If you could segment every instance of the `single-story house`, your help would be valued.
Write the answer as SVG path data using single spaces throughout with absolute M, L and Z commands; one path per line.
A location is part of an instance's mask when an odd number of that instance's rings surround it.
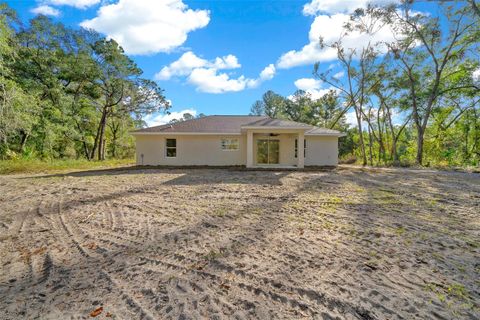
M 261 167 L 300 168 L 307 166 L 335 166 L 338 162 L 338 138 L 344 135 L 341 132 L 292 121 L 271 118 L 266 116 L 247 116 L 215 115 L 137 130 L 132 133 L 136 139 L 136 160 L 138 165 L 197 166 L 245 166 L 249 168 Z

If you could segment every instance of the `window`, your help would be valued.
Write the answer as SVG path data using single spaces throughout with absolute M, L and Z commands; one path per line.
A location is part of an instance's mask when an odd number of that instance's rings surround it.
M 175 158 L 177 154 L 176 141 L 176 139 L 166 139 L 166 157 L 171 158 Z
M 298 139 L 295 139 L 295 158 L 299 157 L 298 156 Z M 306 150 L 307 148 L 306 143 L 306 139 L 304 139 L 304 159 L 306 156 Z
M 239 149 L 239 140 L 237 139 L 221 139 L 221 149 L 225 151 L 235 151 Z

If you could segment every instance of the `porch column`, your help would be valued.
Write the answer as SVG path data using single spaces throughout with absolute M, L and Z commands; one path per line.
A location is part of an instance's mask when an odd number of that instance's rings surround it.
M 299 168 L 304 168 L 304 133 L 303 131 L 298 133 L 297 146 L 297 157 L 298 161 L 297 166 Z
M 246 167 L 249 168 L 253 167 L 254 163 L 253 158 L 253 132 L 248 130 L 247 133 L 247 160 Z

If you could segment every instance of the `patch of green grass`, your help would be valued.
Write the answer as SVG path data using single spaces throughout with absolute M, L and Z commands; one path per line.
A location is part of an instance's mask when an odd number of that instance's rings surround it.
M 426 233 L 421 233 L 419 237 L 420 237 L 420 240 L 425 241 L 429 238 L 429 235 Z
M 399 236 L 402 236 L 405 232 L 406 231 L 404 227 L 399 227 L 395 229 L 395 233 Z
M 441 285 L 434 283 L 429 283 L 425 286 L 425 290 L 434 293 L 440 301 L 444 303 L 447 302 L 447 305 L 452 306 L 452 301 L 448 302 L 447 297 L 449 300 L 453 299 L 462 302 L 462 306 L 470 309 L 473 305 L 471 302 L 471 298 L 467 290 L 464 285 L 457 283 L 453 283 L 446 285 L 448 286 Z
M 131 159 L 117 159 L 101 161 L 75 160 L 51 160 L 45 161 L 32 159 L 28 160 L 19 159 L 17 160 L 0 160 L 0 174 L 31 173 L 46 173 L 59 171 L 80 170 L 99 169 L 110 168 L 133 165 L 135 160 Z
M 450 294 L 448 295 L 452 295 L 458 298 L 463 300 L 467 300 L 469 299 L 469 295 L 466 288 L 461 284 L 455 283 L 448 285 L 447 292 Z
M 370 196 L 376 204 L 381 205 L 396 205 L 401 203 L 401 201 L 400 201 L 392 190 L 382 189 L 371 189 L 369 193 Z
M 327 194 L 322 197 L 323 198 L 321 203 L 320 204 L 321 208 L 327 211 L 328 212 L 335 212 L 339 205 L 343 203 L 343 199 L 337 196 L 331 196 Z
M 334 196 L 330 197 L 329 201 L 333 204 L 339 204 L 343 202 L 343 199 L 337 196 Z
M 334 226 L 333 223 L 332 223 L 328 221 L 324 221 L 322 224 L 322 227 L 325 229 L 331 229 L 329 230 L 333 229 Z
M 228 212 L 228 209 L 226 208 L 217 208 L 213 211 L 213 215 L 220 217 L 224 217 Z
M 256 215 L 261 215 L 263 213 L 263 209 L 258 207 L 256 208 L 252 208 L 250 209 L 250 213 Z

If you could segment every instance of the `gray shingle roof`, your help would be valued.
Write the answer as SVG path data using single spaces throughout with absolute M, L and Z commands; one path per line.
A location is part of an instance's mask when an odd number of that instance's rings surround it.
M 306 132 L 307 135 L 343 135 L 341 136 L 345 135 L 343 134 L 339 131 L 330 129 L 317 127 L 312 127 L 314 128 Z
M 212 116 L 208 116 L 185 121 L 142 129 L 133 132 L 162 132 L 166 133 L 185 132 L 195 132 L 202 133 L 206 132 L 213 133 L 240 133 L 242 126 L 251 122 L 267 118 L 266 116 L 227 116 L 216 115 Z
M 132 133 L 201 133 L 240 134 L 242 127 L 267 127 L 290 128 L 297 128 L 301 127 L 306 129 L 313 128 L 305 132 L 308 135 L 340 135 L 339 131 L 316 127 L 303 123 L 279 119 L 273 119 L 267 116 L 255 116 L 233 115 L 212 115 L 185 121 L 181 121 L 176 123 L 157 126 L 136 130 Z
M 269 127 L 290 128 L 294 127 L 298 128 L 299 127 L 310 128 L 313 126 L 303 123 L 301 123 L 293 121 L 280 119 L 275 119 L 267 117 L 260 119 L 251 122 L 245 125 L 245 126 L 252 127 Z

